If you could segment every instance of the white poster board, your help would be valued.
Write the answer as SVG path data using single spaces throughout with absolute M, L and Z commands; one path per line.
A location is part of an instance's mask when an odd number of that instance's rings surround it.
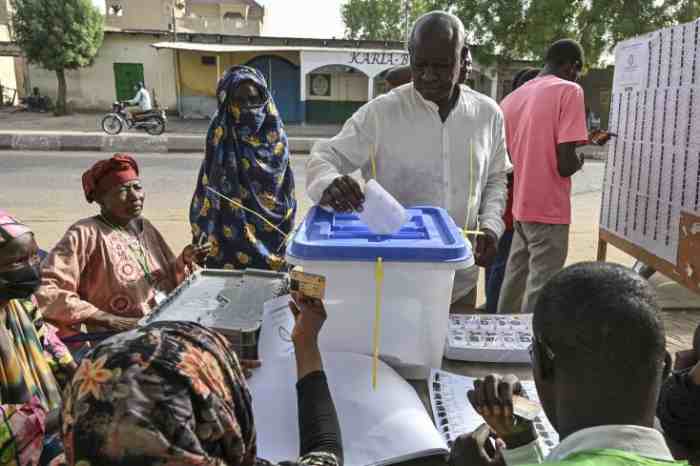
M 660 30 L 647 35 L 620 43 L 616 49 L 616 60 L 609 129 L 618 136 L 610 141 L 603 186 L 600 226 L 616 236 L 676 266 L 678 261 L 679 228 L 682 211 L 693 214 L 700 213 L 700 72 L 700 20 L 690 23 Z

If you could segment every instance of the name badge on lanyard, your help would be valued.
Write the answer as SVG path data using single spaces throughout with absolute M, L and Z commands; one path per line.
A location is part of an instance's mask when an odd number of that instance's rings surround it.
M 162 304 L 167 298 L 167 294 L 161 290 L 157 290 L 157 291 L 154 297 L 155 304 L 158 306 Z

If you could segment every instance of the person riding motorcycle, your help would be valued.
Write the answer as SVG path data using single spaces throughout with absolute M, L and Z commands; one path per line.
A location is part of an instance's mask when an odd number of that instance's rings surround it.
M 134 121 L 140 121 L 145 114 L 149 113 L 152 109 L 152 100 L 149 92 L 145 87 L 143 82 L 140 82 L 133 87 L 136 94 L 134 98 L 126 102 L 127 105 L 132 106 L 138 106 L 140 111 L 134 111 L 130 110 L 130 112 Z

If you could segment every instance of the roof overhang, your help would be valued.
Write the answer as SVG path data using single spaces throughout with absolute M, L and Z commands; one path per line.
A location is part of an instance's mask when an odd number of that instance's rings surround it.
M 303 51 L 314 52 L 330 52 L 328 53 L 347 52 L 392 53 L 408 53 L 404 50 L 396 49 L 377 49 L 343 48 L 322 47 L 300 46 L 268 45 L 219 44 L 205 43 L 179 42 L 159 42 L 151 45 L 157 49 L 166 49 L 188 51 L 193 51 L 214 53 L 247 52 L 283 52 L 294 51 L 299 52 Z

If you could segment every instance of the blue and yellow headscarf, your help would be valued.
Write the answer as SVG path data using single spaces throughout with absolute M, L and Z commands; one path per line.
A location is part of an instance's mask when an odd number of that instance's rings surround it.
M 281 118 L 262 74 L 254 68 L 243 66 L 234 66 L 226 72 L 217 87 L 218 110 L 211 122 L 207 136 L 206 155 L 201 167 L 190 211 L 194 242 L 198 243 L 205 238 L 212 243 L 212 251 L 206 261 L 206 267 L 234 269 L 251 268 L 281 270 L 286 267 L 283 257 L 285 237 L 293 228 L 297 205 L 294 193 L 294 179 L 290 164 L 288 141 Z M 238 87 L 245 82 L 253 82 L 263 97 L 264 105 L 251 109 L 242 109 L 231 100 Z M 210 191 L 210 187 L 233 201 L 223 199 Z

